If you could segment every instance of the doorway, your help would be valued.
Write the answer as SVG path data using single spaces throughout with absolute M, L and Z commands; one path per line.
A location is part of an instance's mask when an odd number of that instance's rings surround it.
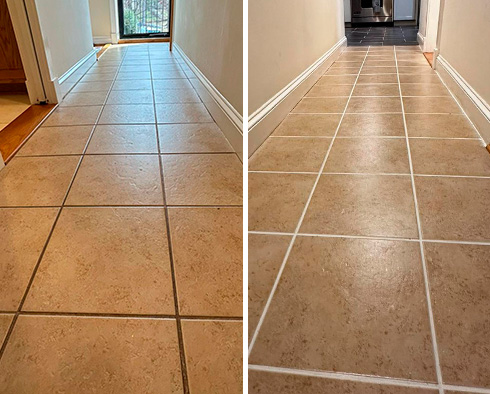
M 171 0 L 118 0 L 118 11 L 120 34 L 120 39 L 143 38 L 149 38 L 170 37 L 171 9 Z

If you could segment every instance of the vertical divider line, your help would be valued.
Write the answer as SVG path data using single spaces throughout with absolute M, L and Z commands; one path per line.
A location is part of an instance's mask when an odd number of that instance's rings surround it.
M 292 238 L 290 242 L 283 260 L 270 293 L 253 335 L 249 346 L 248 355 L 250 356 L 267 313 L 277 288 L 291 251 L 299 232 L 301 226 L 318 183 L 321 177 L 328 158 L 346 112 L 363 67 L 369 53 L 370 47 L 368 48 L 351 90 L 343 112 L 331 141 L 319 170 L 317 176 L 296 227 Z
M 184 394 L 189 394 L 190 392 L 188 378 L 185 350 L 182 327 L 179 305 L 178 299 L 177 282 L 176 278 L 172 244 L 170 229 L 170 221 L 165 189 L 164 172 L 162 160 L 162 156 L 159 135 L 157 112 L 156 102 L 155 101 L 153 77 L 152 62 L 149 49 L 149 59 L 153 106 L 154 110 L 156 138 L 157 143 L 158 157 L 161 184 L 163 199 L 166 230 L 170 265 L 172 281 L 174 303 L 177 334 L 179 346 L 179 355 L 181 367 L 182 381 Z M 179 63 L 178 66 L 183 72 L 182 68 Z M 183 73 L 186 75 L 186 80 L 190 83 L 188 80 L 187 74 Z
M 122 64 L 127 52 L 126 50 L 113 79 L 97 117 L 91 131 L 71 179 L 60 206 L 42 249 L 40 254 L 37 260 L 23 295 L 6 334 L 1 347 L 0 348 L 0 361 L 4 353 L 7 345 L 17 321 L 38 270 L 52 236 L 55 228 L 59 220 L 67 199 L 86 153 L 87 150 L 103 111 Z M 89 68 L 91 68 L 98 63 L 96 62 Z M 63 108 L 58 105 L 57 109 Z M 49 117 L 44 119 L 44 123 Z M 80 82 L 81 78 L 77 83 L 78 84 Z M 50 116 L 55 112 L 53 111 Z
M 424 250 L 423 235 L 421 224 L 420 215 L 416 191 L 415 180 L 409 138 L 402 93 L 400 79 L 399 69 L 397 57 L 397 50 L 395 45 L 394 47 L 394 51 L 396 71 L 399 91 L 405 135 L 409 164 L 412 188 L 419 238 L 419 244 L 423 271 L 424 283 L 425 288 L 431 334 L 436 372 L 439 390 L 439 394 L 444 394 L 438 348 L 430 293 L 430 288 L 427 267 Z

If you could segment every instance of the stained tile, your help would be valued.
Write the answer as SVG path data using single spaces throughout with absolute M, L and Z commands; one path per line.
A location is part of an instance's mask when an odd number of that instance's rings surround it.
M 339 129 L 338 136 L 405 136 L 405 132 L 403 120 L 403 115 L 401 114 L 345 114 Z
M 80 158 L 76 156 L 68 157 L 21 157 L 15 158 L 0 172 L 0 206 L 48 206 L 61 205 Z
M 313 138 L 280 137 L 267 139 L 249 160 L 249 169 L 253 171 L 274 171 L 297 172 L 317 172 L 319 171 L 331 141 L 331 138 Z
M 199 124 L 170 124 L 158 126 L 159 138 L 162 153 L 219 152 L 233 152 L 233 149 L 219 128 L 215 123 L 203 123 Z
M 490 351 L 487 346 L 490 333 L 490 327 L 486 318 L 490 312 L 490 268 L 488 264 L 488 257 L 490 250 L 489 246 L 425 243 L 424 247 L 429 276 L 434 317 L 437 336 L 442 375 L 445 383 L 450 384 L 477 387 L 490 387 Z
M 342 114 L 289 114 L 276 129 L 273 134 L 275 136 L 333 136 L 337 128 Z
M 156 90 L 154 93 L 155 98 L 155 102 L 158 104 L 185 103 L 200 103 L 201 101 L 194 89 L 186 88 L 188 89 L 166 89 Z
M 248 175 L 249 183 L 249 188 L 248 192 L 249 200 L 249 229 L 256 231 L 267 231 L 294 232 L 314 183 L 316 178 L 316 175 L 292 174 L 283 174 L 251 173 Z
M 157 156 L 148 156 L 138 155 L 124 156 L 120 155 L 116 156 L 106 155 L 108 156 L 86 156 L 83 160 L 72 187 L 67 200 L 67 205 L 150 205 L 163 204 L 163 196 L 161 187 L 160 170 Z
M 401 237 L 418 237 L 410 176 L 356 175 L 323 175 L 318 183 L 300 230 L 303 233 L 378 236 Z
M 35 133 L 26 143 L 17 154 L 17 156 L 42 155 L 57 155 L 82 154 L 84 150 L 91 132 L 94 126 L 63 126 L 61 127 L 40 127 Z
M 331 150 L 325 167 L 324 172 L 343 172 L 366 173 L 410 173 L 407 147 L 405 139 L 371 138 L 360 139 L 338 138 L 334 143 Z
M 96 128 L 87 150 L 87 154 L 102 153 L 108 154 L 113 153 L 158 153 L 156 133 L 156 127 L 153 125 L 98 125 Z
M 156 104 L 156 111 L 158 123 L 191 123 L 212 122 L 213 120 L 204 105 L 200 103 L 198 104 L 195 103 L 191 104 Z
M 107 104 L 153 104 L 153 96 L 151 90 L 113 90 L 109 95 L 107 102 Z
M 490 241 L 490 201 L 488 197 L 490 193 L 490 179 L 426 177 L 415 177 L 415 182 L 423 234 L 425 239 L 457 240 L 474 241 Z
M 177 155 L 163 155 L 162 160 L 164 171 L 166 197 L 168 205 L 242 205 L 242 165 L 235 154 L 214 154 L 210 155 L 202 154 L 179 154 Z
M 455 100 L 450 97 L 403 97 L 404 107 L 406 113 L 444 113 L 461 114 L 462 112 Z
M 150 104 L 134 104 L 130 105 L 106 105 L 103 110 L 98 124 L 127 124 L 150 123 L 155 123 L 154 105 Z
M 100 105 L 104 104 L 105 100 L 107 96 L 107 92 L 103 91 L 98 91 L 96 92 L 70 93 L 61 101 L 60 105 L 61 107 L 70 106 L 81 106 L 88 105 L 86 106 Z
M 438 390 L 423 389 L 386 385 L 382 385 L 343 380 L 336 380 L 314 377 L 271 373 L 254 371 L 249 371 L 249 394 L 309 394 L 313 393 L 334 394 L 437 394 Z
M 412 139 L 410 143 L 411 153 L 415 173 L 420 174 L 464 175 L 481 176 L 490 176 L 490 157 L 488 152 L 479 140 L 422 140 Z
M 242 316 L 243 306 L 242 288 L 243 266 L 242 243 L 242 209 L 238 208 L 169 208 L 169 216 L 172 239 L 172 246 L 180 310 L 181 315 L 210 316 Z
M 399 97 L 352 97 L 348 105 L 346 113 L 391 113 L 402 112 L 401 107 L 401 101 Z
M 279 285 L 252 352 L 250 362 L 256 364 L 303 369 L 334 371 L 430 381 L 436 381 L 436 378 L 419 245 L 411 242 L 322 238 L 318 237 L 298 237 L 295 242 Z
M 473 138 L 477 137 L 477 133 L 473 128 L 465 115 L 447 114 L 406 114 L 407 129 L 409 137 L 426 137 L 467 138 Z
M 182 325 L 185 351 L 186 355 L 190 392 L 198 394 L 231 393 L 242 393 L 243 389 L 242 376 L 243 363 L 242 358 L 242 323 L 233 321 L 228 322 L 208 321 L 189 321 L 183 320 Z
M 340 98 L 338 97 L 332 98 L 303 98 L 292 111 L 292 113 L 341 113 L 344 111 L 348 98 L 349 97 L 344 97 Z
M 60 126 L 83 125 L 94 125 L 102 107 L 100 106 L 73 106 L 71 107 L 60 107 L 55 110 L 43 124 L 43 126 Z
M 0 310 L 7 311 L 16 311 L 22 298 L 55 219 L 57 212 L 56 208 L 28 208 L 24 209 L 0 209 L 0 253 L 1 257 L 0 262 Z M 2 338 L 1 325 L 0 323 L 0 339 Z
M 0 362 L 2 373 L 0 377 L 0 391 L 4 393 L 31 393 L 46 394 L 56 392 L 69 392 L 75 394 L 90 392 L 144 393 L 148 394 L 165 393 L 182 393 L 182 385 L 177 334 L 175 320 L 68 317 L 20 316 Z
M 311 88 L 311 90 L 304 96 L 309 98 L 320 97 L 330 97 L 349 96 L 352 90 L 352 85 L 316 85 Z
M 276 278 L 277 274 L 282 263 L 291 239 L 290 236 L 248 234 L 248 314 L 249 318 L 248 329 L 249 343 L 252 338 Z
M 365 84 L 363 85 L 356 85 L 356 86 L 353 92 L 353 96 L 395 96 L 399 97 L 400 93 L 399 92 L 399 88 L 398 84 Z

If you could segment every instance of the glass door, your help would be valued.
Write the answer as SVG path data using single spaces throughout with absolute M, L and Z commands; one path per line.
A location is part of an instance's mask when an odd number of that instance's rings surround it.
M 170 37 L 170 28 L 171 0 L 118 0 L 120 35 L 121 39 L 130 38 Z

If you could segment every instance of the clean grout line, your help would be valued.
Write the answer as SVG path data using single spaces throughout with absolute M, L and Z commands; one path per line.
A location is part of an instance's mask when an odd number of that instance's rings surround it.
M 322 173 L 322 175 L 341 175 L 364 176 L 411 176 L 413 173 L 384 173 L 354 172 L 331 172 L 327 171 Z M 413 176 L 418 177 L 427 177 L 450 178 L 459 178 L 482 179 L 490 179 L 490 176 L 468 175 L 439 174 L 415 174 L 414 172 Z M 290 171 L 259 170 L 258 170 L 250 170 L 249 173 L 277 174 L 293 174 L 312 175 L 316 175 L 317 172 L 300 171 L 296 172 Z
M 359 72 L 354 82 L 348 99 L 345 105 L 344 110 L 338 124 L 334 135 L 331 141 L 319 170 L 315 181 L 295 230 L 294 234 L 291 240 L 281 265 L 278 272 L 274 283 L 254 333 L 250 342 L 248 353 L 250 356 L 265 318 L 284 270 L 291 251 L 307 210 L 311 201 L 317 185 L 321 177 L 334 142 L 340 128 L 340 126 L 345 115 L 355 87 L 361 73 Z M 369 52 L 369 47 L 362 63 L 363 65 Z
M 420 214 L 417 197 L 413 165 L 411 154 L 410 144 L 404 106 L 404 102 L 402 97 L 400 97 L 400 101 L 402 109 L 404 128 L 405 132 L 410 172 L 415 212 L 419 238 L 419 245 L 421 256 L 425 289 L 429 320 L 430 325 L 435 365 L 438 384 L 440 394 L 444 394 L 442 374 L 440 363 L 437 339 L 431 299 L 427 265 L 425 258 L 423 239 L 423 235 L 421 223 Z M 397 77 L 400 94 L 401 96 L 401 90 L 400 75 L 398 72 L 398 62 L 396 49 L 394 50 L 397 73 Z

